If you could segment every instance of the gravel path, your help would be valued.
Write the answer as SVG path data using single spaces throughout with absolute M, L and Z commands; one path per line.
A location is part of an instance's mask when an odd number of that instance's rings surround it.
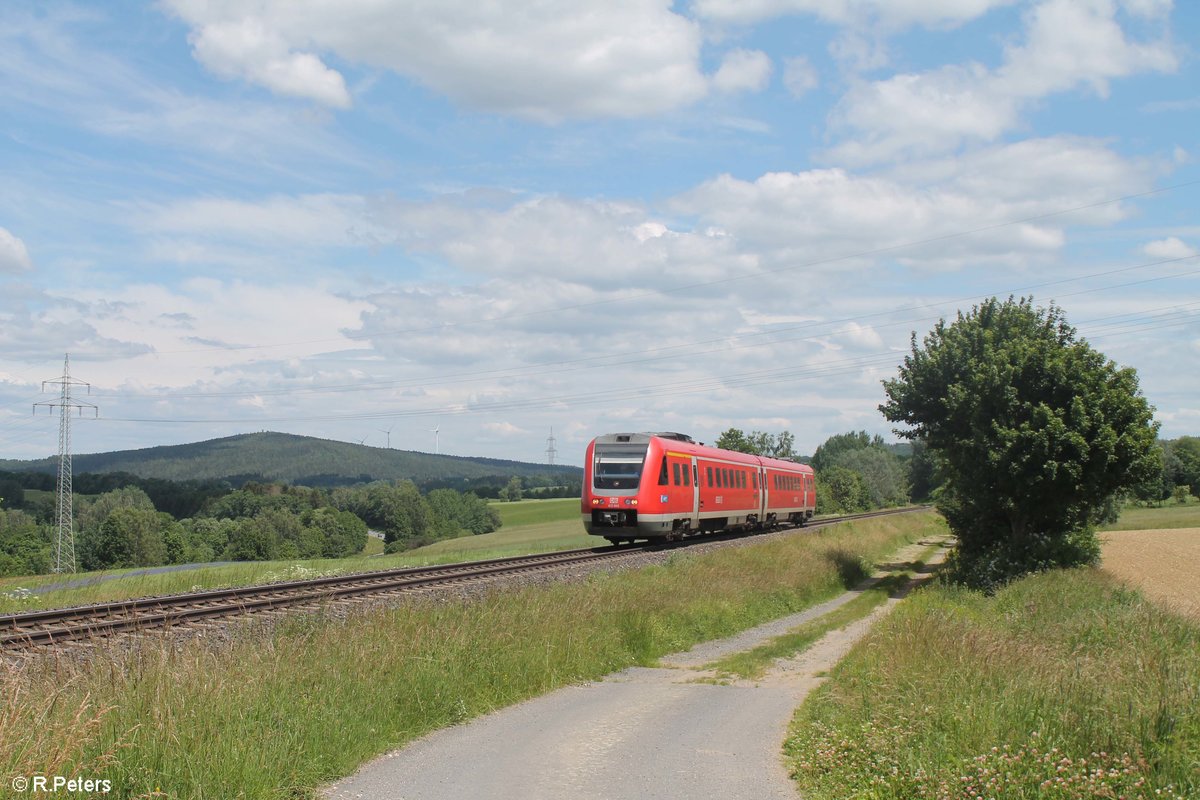
M 366 765 L 356 774 L 326 789 L 325 797 L 402 800 L 455 800 L 466 797 L 486 797 L 498 800 L 616 800 L 628 798 L 751 800 L 797 797 L 780 758 L 781 745 L 794 709 L 824 676 L 898 599 L 891 599 L 867 617 L 831 633 L 798 656 L 777 663 L 763 679 L 715 684 L 701 666 L 724 655 L 749 649 L 853 599 L 861 588 L 819 606 L 718 642 L 703 643 L 690 651 L 665 657 L 660 668 L 635 668 L 616 673 L 597 683 L 569 687 L 461 725 L 439 731 Z M 912 560 L 926 545 L 916 545 L 897 554 L 897 561 Z

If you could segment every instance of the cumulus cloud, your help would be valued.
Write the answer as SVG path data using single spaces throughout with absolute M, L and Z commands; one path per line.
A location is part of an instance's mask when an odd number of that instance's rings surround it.
M 1103 224 L 1119 220 L 1125 212 L 1119 204 L 1101 206 L 1060 218 L 1006 226 L 1010 222 L 1096 202 L 1096 185 L 1104 186 L 1107 194 L 1122 195 L 1145 189 L 1148 179 L 1142 170 L 1097 142 L 1070 137 L 1056 137 L 985 149 L 960 158 L 917 162 L 891 175 L 860 175 L 840 168 L 768 173 L 750 181 L 723 174 L 676 198 L 676 208 L 729 233 L 740 249 L 809 263 L 834 258 L 848 268 L 858 268 L 852 256 L 902 244 L 906 247 L 887 254 L 938 268 L 956 267 L 980 259 L 1007 259 L 1055 252 L 1063 245 L 1065 224 Z
M 727 53 L 713 79 L 713 85 L 718 91 L 728 93 L 742 91 L 760 91 L 765 88 L 769 80 L 772 69 L 770 59 L 764 52 L 757 50 L 736 49 Z
M 352 103 L 342 75 L 324 64 L 321 59 L 311 53 L 293 51 L 278 32 L 267 29 L 261 20 L 250 17 L 200 25 L 189 37 L 197 60 L 216 75 L 226 78 L 241 78 L 263 86 L 278 94 L 311 99 L 329 106 L 347 109 Z
M 696 101 L 708 91 L 705 77 L 699 72 L 700 27 L 657 0 L 622 0 L 589 12 L 570 0 L 554 0 L 534 6 L 484 4 L 463 0 L 359 0 L 334 4 L 313 0 L 264 0 L 251 6 L 235 1 L 169 0 L 169 6 L 190 25 L 197 59 L 217 75 L 238 76 L 284 94 L 301 94 L 337 107 L 349 102 L 341 75 L 327 66 L 321 54 L 330 54 L 348 63 L 397 72 L 472 108 L 552 121 L 575 117 L 633 117 L 654 114 Z
M 1178 60 L 1168 37 L 1141 42 L 1130 39 L 1117 21 L 1118 5 L 1112 0 L 1047 0 L 1026 13 L 1024 42 L 1005 48 L 1003 64 L 994 70 L 978 63 L 949 65 L 924 72 L 899 74 L 883 80 L 857 83 L 830 114 L 833 127 L 848 134 L 847 141 L 833 149 L 832 156 L 847 163 L 872 163 L 902 156 L 927 155 L 954 149 L 964 143 L 990 142 L 1019 124 L 1021 114 L 1035 99 L 1085 86 L 1099 96 L 1106 97 L 1110 80 L 1148 71 L 1172 71 Z
M 1199 251 L 1176 237 L 1169 237 L 1164 239 L 1148 242 L 1142 249 L 1144 253 L 1152 257 L 1168 259 L 1177 258 L 1187 258 L 1197 255 Z
M 32 268 L 32 262 L 29 256 L 28 251 L 23 241 L 5 228 L 0 227 L 0 273 L 16 273 L 26 271 Z

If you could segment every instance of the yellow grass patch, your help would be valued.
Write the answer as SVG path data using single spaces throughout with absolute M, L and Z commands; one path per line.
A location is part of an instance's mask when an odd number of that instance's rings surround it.
M 1137 587 L 1150 599 L 1196 618 L 1200 620 L 1200 528 L 1179 528 L 1173 529 L 1115 531 L 1101 533 L 1103 569 L 1123 581 Z

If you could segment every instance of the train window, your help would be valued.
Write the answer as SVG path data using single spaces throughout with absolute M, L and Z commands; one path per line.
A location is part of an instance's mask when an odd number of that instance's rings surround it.
M 713 479 L 713 471 L 712 467 L 707 467 L 706 470 L 707 474 L 706 485 L 710 487 L 714 486 Z
M 758 489 L 758 472 L 751 472 L 752 480 L 752 487 L 756 492 Z
M 683 486 L 691 486 L 690 477 L 691 467 L 687 464 L 683 464 L 681 470 L 682 474 Z
M 595 489 L 634 489 L 638 487 L 642 473 L 647 448 L 644 444 L 640 446 L 618 445 L 597 445 L 594 456 L 593 473 L 593 484 Z
M 673 485 L 677 486 L 681 485 L 680 465 L 677 462 L 672 464 L 672 471 Z
M 668 478 L 667 457 L 663 456 L 660 469 L 658 484 L 663 486 L 668 485 Z
M 698 487 L 700 482 L 699 479 L 699 473 L 697 465 L 693 464 L 692 467 L 693 481 Z
M 739 471 L 738 475 L 739 483 L 739 488 L 746 489 L 746 473 L 743 471 Z

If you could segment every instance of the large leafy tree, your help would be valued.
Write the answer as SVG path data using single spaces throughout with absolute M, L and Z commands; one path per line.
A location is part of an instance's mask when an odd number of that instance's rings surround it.
M 960 542 L 955 569 L 961 580 L 986 588 L 1030 570 L 1095 562 L 1099 553 L 1092 527 L 1104 513 L 1106 502 L 1116 491 L 1146 478 L 1157 466 L 1154 448 L 1157 427 L 1133 369 L 1119 367 L 1076 335 L 1059 307 L 1035 308 L 1030 299 L 1000 301 L 992 298 L 950 324 L 940 321 L 919 346 L 915 337 L 897 378 L 883 382 L 888 401 L 879 408 L 889 421 L 911 426 L 901 436 L 923 439 L 938 459 L 946 481 L 939 505 Z
M 762 431 L 753 431 L 748 434 L 739 429 L 731 427 L 719 435 L 715 443 L 718 448 L 740 452 L 777 458 L 795 458 L 795 437 L 791 432 L 785 431 L 775 434 Z

